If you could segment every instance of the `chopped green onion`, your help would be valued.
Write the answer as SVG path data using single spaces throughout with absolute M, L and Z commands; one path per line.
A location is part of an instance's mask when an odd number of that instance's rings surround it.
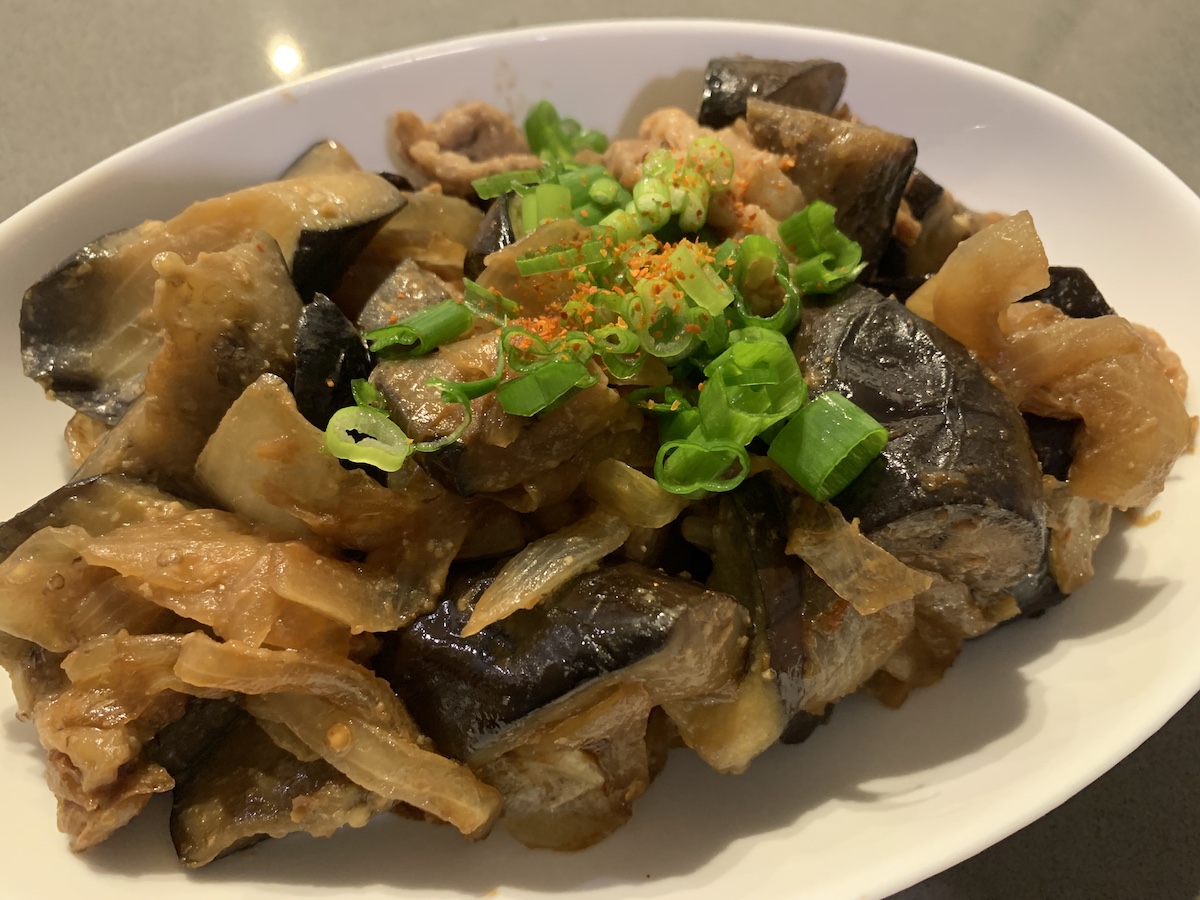
M 376 354 L 391 348 L 398 348 L 413 356 L 424 355 L 459 336 L 472 327 L 473 313 L 463 302 L 450 298 L 412 313 L 396 324 L 366 332 L 363 336 L 369 343 L 368 349 Z
M 832 293 L 855 280 L 867 265 L 861 261 L 862 253 L 861 246 L 837 229 L 834 223 L 836 208 L 822 201 L 814 201 L 803 209 L 779 223 L 778 229 L 781 241 L 802 261 L 792 270 L 792 283 L 804 293 Z
M 608 174 L 594 180 L 588 187 L 588 198 L 595 203 L 603 207 L 611 206 L 617 202 L 622 190 L 621 184 Z
M 524 124 L 525 134 L 531 150 L 546 159 L 570 161 L 577 151 L 584 148 L 602 152 L 607 148 L 607 139 L 597 131 L 582 129 L 579 123 L 572 119 L 561 119 L 555 107 L 545 99 L 534 106 L 528 114 Z
M 577 387 L 588 387 L 596 381 L 585 365 L 574 359 L 547 361 L 523 375 L 503 383 L 497 389 L 497 398 L 504 410 L 509 414 L 527 417 L 546 411 L 556 405 Z
M 577 246 L 568 245 L 546 248 L 536 253 L 524 256 L 517 260 L 516 265 L 519 273 L 524 276 L 583 267 L 590 270 L 606 268 L 614 262 L 609 250 L 609 242 L 599 238 L 582 242 Z
M 356 406 L 374 408 L 387 413 L 387 406 L 385 397 L 375 386 L 365 379 L 352 379 L 351 384 L 352 395 Z
M 701 259 L 699 250 L 693 242 L 681 241 L 671 255 L 670 260 L 673 269 L 679 272 L 676 282 L 695 303 L 713 315 L 720 314 L 733 300 L 733 293 L 729 287 L 705 261 Z
M 523 198 L 525 205 L 532 208 L 533 212 L 529 214 L 522 212 L 527 221 L 529 216 L 534 217 L 534 227 L 548 221 L 571 217 L 572 204 L 571 191 L 558 183 L 542 183 L 533 188 L 532 197 L 527 193 Z
M 613 231 L 616 244 L 638 239 L 643 233 L 636 216 L 623 208 L 614 210 L 604 217 L 598 224 L 598 229 L 609 229 Z
M 644 278 L 637 283 L 636 294 L 627 305 L 627 322 L 635 330 L 644 351 L 672 363 L 688 355 L 700 342 L 700 329 L 693 320 L 692 308 L 687 304 L 684 293 L 674 282 L 661 278 Z
M 520 311 L 519 304 L 505 297 L 497 291 L 484 287 L 473 280 L 464 278 L 464 293 L 463 304 L 475 316 L 497 325 L 503 325 L 509 317 Z
M 542 180 L 542 172 L 537 169 L 519 169 L 483 177 L 472 181 L 472 185 L 480 199 L 492 199 L 514 190 L 518 187 L 535 184 Z
M 694 138 L 687 151 L 685 164 L 703 175 L 707 180 L 713 192 L 719 192 L 728 188 L 732 181 L 734 166 L 732 154 L 724 144 L 710 136 L 702 135 Z
M 568 189 L 570 196 L 570 204 L 573 208 L 582 205 L 590 200 L 590 187 L 597 181 L 603 179 L 611 180 L 611 175 L 603 165 L 597 164 L 569 168 L 557 177 L 557 183 Z
M 440 378 L 431 378 L 426 381 L 426 385 L 441 388 L 443 403 L 458 403 L 463 408 L 463 420 L 451 433 L 439 439 L 419 443 L 413 448 L 422 452 L 432 452 L 456 442 L 470 425 L 472 420 L 471 401 L 488 394 L 497 389 L 503 377 L 505 362 L 505 355 L 502 343 L 497 341 L 497 364 L 494 374 L 490 377 L 468 382 L 454 382 Z
M 837 392 L 826 392 L 819 395 L 792 417 L 771 443 L 768 455 L 793 477 L 802 488 L 818 500 L 823 501 L 835 496 L 848 486 L 885 447 L 887 440 L 887 430 L 864 411 Z
M 749 456 L 744 446 L 728 440 L 701 440 L 686 439 L 668 441 L 659 448 L 654 467 L 655 478 L 664 489 L 673 493 L 687 495 L 700 491 L 720 492 L 732 490 L 744 480 L 749 471 Z
M 392 422 L 384 412 L 369 407 L 355 406 L 338 409 L 330 419 L 326 429 L 325 446 L 329 453 L 340 459 L 372 465 L 386 472 L 398 471 L 414 448 L 413 443 L 399 426 Z
M 707 378 L 697 404 L 705 433 L 709 438 L 730 440 L 745 445 L 761 432 L 800 409 L 807 397 L 807 388 L 794 354 L 786 339 L 776 332 L 760 328 L 748 328 L 730 333 L 730 347 L 703 370 Z

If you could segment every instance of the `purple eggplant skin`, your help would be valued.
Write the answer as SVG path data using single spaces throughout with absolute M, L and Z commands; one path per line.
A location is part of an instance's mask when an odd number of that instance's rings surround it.
M 698 116 L 699 125 L 720 130 L 746 114 L 747 99 L 754 97 L 792 107 L 811 110 L 827 115 L 832 114 L 838 106 L 846 83 L 847 71 L 841 63 L 820 59 L 814 59 L 797 62 L 740 56 L 715 58 L 709 61 L 705 73 L 705 85 Z
M 858 518 L 862 531 L 906 564 L 931 571 L 986 593 L 1004 590 L 1036 570 L 1042 559 L 1046 535 L 1042 472 L 1020 412 L 966 349 L 932 324 L 870 289 L 852 285 L 824 309 L 808 311 L 795 348 L 813 393 L 831 389 L 842 393 L 889 429 L 889 441 L 883 452 L 856 481 L 834 499 L 847 519 Z
M 796 159 L 788 174 L 799 187 L 808 201 L 822 200 L 836 207 L 835 225 L 862 247 L 862 259 L 874 270 L 890 240 L 897 211 L 916 162 L 917 148 L 915 140 L 871 126 L 751 98 L 747 103 L 746 122 L 756 146 Z
M 702 585 L 629 562 L 580 576 L 533 609 L 519 611 L 469 637 L 460 636 L 477 600 L 492 580 L 489 576 L 463 576 L 448 590 L 435 610 L 389 640 L 374 664 L 377 672 L 391 683 L 423 732 L 429 735 L 442 753 L 464 760 L 505 727 L 597 677 L 620 670 L 659 651 L 668 641 L 673 627 L 689 604 L 708 593 Z
M 373 364 L 371 357 L 358 331 L 334 303 L 319 292 L 301 312 L 295 336 L 295 375 L 292 389 L 298 410 L 312 425 L 324 430 L 334 412 L 355 403 L 352 391 L 352 380 L 368 378 Z
M 318 294 L 331 294 L 345 272 L 389 219 L 407 203 L 407 199 L 401 194 L 401 202 L 386 213 L 373 219 L 322 232 L 306 231 L 300 235 L 292 261 L 291 273 L 297 292 L 306 304 Z
M 105 474 L 66 484 L 0 525 L 0 561 L 7 559 L 18 546 L 42 528 L 81 525 L 94 535 L 102 532 L 95 523 L 103 523 L 103 531 L 127 522 L 142 520 L 153 506 L 163 506 L 176 502 L 178 498 L 151 485 L 121 475 Z
M 491 202 L 471 244 L 467 249 L 464 261 L 464 277 L 475 280 L 484 270 L 486 257 L 515 242 L 518 236 L 511 218 L 510 204 L 516 195 L 510 192 L 496 198 Z
M 707 586 L 733 596 L 747 608 L 753 630 L 751 654 L 768 653 L 787 723 L 781 738 L 784 743 L 796 743 L 808 737 L 821 719 L 802 710 L 805 655 L 803 630 L 805 626 L 803 585 L 804 565 L 799 558 L 786 553 L 788 529 L 786 502 L 767 475 L 758 475 L 721 498 L 714 537 L 713 572 Z
M 1049 270 L 1050 278 L 1049 286 L 1025 298 L 1022 302 L 1037 301 L 1048 303 L 1073 318 L 1092 318 L 1116 314 L 1091 278 L 1082 268 L 1050 266 Z

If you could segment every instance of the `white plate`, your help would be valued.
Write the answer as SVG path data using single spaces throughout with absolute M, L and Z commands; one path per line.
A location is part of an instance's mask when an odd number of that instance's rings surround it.
M 130 889 L 181 898 L 289 894 L 334 897 L 536 897 L 566 891 L 590 898 L 689 896 L 824 897 L 883 896 L 979 852 L 1052 808 L 1103 773 L 1162 725 L 1200 686 L 1200 607 L 1185 584 L 1200 573 L 1189 532 L 1200 522 L 1200 468 L 1191 455 L 1179 462 L 1151 528 L 1123 527 L 1105 544 L 1096 581 L 1039 622 L 1018 622 L 971 646 L 942 683 L 917 694 L 897 713 L 852 697 L 806 745 L 772 749 L 742 777 L 718 777 L 681 751 L 638 804 L 631 824 L 595 849 L 567 855 L 521 849 L 500 830 L 481 845 L 465 845 L 454 831 L 388 818 L 322 841 L 301 837 L 271 842 L 190 875 L 177 868 L 166 831 L 166 802 L 160 801 L 106 845 L 76 858 L 55 829 L 52 799 L 42 783 L 41 752 L 29 727 L 13 721 L 10 699 L 0 708 L 0 789 L 6 812 L 0 828 L 6 894 L 122 898 Z M 66 462 L 58 436 L 67 414 L 19 376 L 17 310 L 22 291 L 71 250 L 99 234 L 150 217 L 166 217 L 189 201 L 274 176 L 305 146 L 327 135 L 343 140 L 366 166 L 385 167 L 384 121 L 399 106 L 431 114 L 459 100 L 483 98 L 518 113 L 545 96 L 589 126 L 629 132 L 639 113 L 668 101 L 695 108 L 703 65 L 710 56 L 743 53 L 790 58 L 822 56 L 843 61 L 850 71 L 847 98 L 861 117 L 918 139 L 921 167 L 976 206 L 1032 210 L 1053 262 L 1086 266 L 1116 308 L 1167 333 L 1187 364 L 1200 360 L 1200 328 L 1190 308 L 1194 284 L 1184 268 L 1200 245 L 1200 199 L 1134 143 L 1069 103 L 1011 78 L 929 52 L 841 34 L 764 24 L 637 21 L 532 29 L 455 41 L 380 57 L 247 99 L 167 131 L 89 170 L 0 225 L 1 408 L 9 437 L 1 446 L 0 515 L 13 514 L 63 482 Z

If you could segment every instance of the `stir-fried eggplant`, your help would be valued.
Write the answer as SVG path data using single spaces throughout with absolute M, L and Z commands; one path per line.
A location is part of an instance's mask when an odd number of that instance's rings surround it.
M 75 475 L 78 479 L 116 470 L 135 477 L 153 478 L 175 490 L 188 490 L 200 451 L 231 404 L 249 384 L 266 372 L 290 376 L 294 363 L 294 332 L 302 307 L 279 249 L 267 233 L 259 233 L 254 241 L 217 253 L 200 253 L 190 265 L 175 253 L 164 253 L 155 259 L 154 268 L 160 278 L 151 312 L 162 324 L 162 346 L 148 365 L 143 392 L 110 431 L 105 435 Z
M 788 173 L 808 201 L 823 200 L 837 208 L 836 226 L 862 246 L 862 258 L 869 263 L 878 262 L 889 238 L 900 202 L 917 157 L 916 141 L 868 125 L 838 119 L 815 112 L 752 99 L 748 101 L 746 121 L 755 142 L 760 146 L 795 159 Z
M 295 334 L 294 357 L 295 372 L 292 391 L 299 411 L 314 426 L 324 429 L 335 411 L 354 404 L 352 380 L 369 378 L 372 361 L 358 330 L 330 300 L 318 293 L 312 302 L 305 306 L 300 315 Z
M 279 746 L 248 716 L 244 715 L 179 778 L 173 797 L 170 833 L 180 860 L 189 867 L 197 867 L 268 838 L 300 832 L 326 837 L 344 825 L 360 827 L 375 815 L 391 808 L 394 803 L 357 785 L 320 758 L 303 762 Z
M 349 172 L 302 177 L 263 185 L 195 204 L 167 222 L 151 221 L 122 232 L 105 236 L 78 251 L 26 292 L 21 310 L 21 346 L 25 373 L 67 404 L 110 423 L 115 422 L 141 393 L 146 369 L 161 345 L 160 329 L 165 323 L 151 311 L 157 274 L 151 263 L 159 253 L 171 252 L 191 263 L 199 253 L 223 251 L 251 239 L 257 232 L 266 231 L 279 245 L 300 294 L 307 299 L 317 290 L 329 291 L 364 244 L 404 203 L 404 197 L 385 181 L 369 173 Z
M 665 678 L 687 684 L 700 696 L 719 692 L 744 664 L 739 639 L 745 630 L 745 615 L 731 599 L 701 586 L 629 563 L 577 577 L 537 607 L 516 613 L 467 638 L 461 635 L 478 598 L 490 584 L 489 577 L 468 578 L 449 591 L 436 610 L 400 634 L 382 667 L 420 724 L 448 754 L 467 760 L 484 751 L 512 725 L 605 675 L 627 671 L 628 677 L 645 681 Z M 670 653 L 655 664 L 648 661 L 665 650 Z
M 881 457 L 836 502 L 847 516 L 860 519 L 863 531 L 905 563 L 961 581 L 982 592 L 996 592 L 1011 586 L 1037 567 L 1045 533 L 1040 469 L 1018 410 L 963 347 L 898 303 L 868 289 L 851 288 L 836 304 L 810 315 L 796 349 L 813 389 L 841 391 L 889 429 L 890 439 Z
M 500 822 L 526 846 L 579 850 L 611 834 L 680 743 L 720 772 L 739 772 L 773 743 L 803 741 L 846 695 L 861 689 L 892 705 L 942 677 L 965 643 L 1022 612 L 1035 616 L 1086 581 L 1113 510 L 1152 498 L 1190 437 L 1184 368 L 1159 335 L 1116 317 L 1082 270 L 1051 270 L 1029 215 L 975 214 L 915 166 L 916 141 L 864 124 L 839 102 L 847 73 L 839 63 L 718 58 L 710 62 L 699 121 L 679 107 L 652 111 L 632 138 L 613 142 L 541 102 L 522 128 L 485 103 L 464 103 L 431 123 L 403 110 L 390 121 L 395 160 L 425 186 L 367 173 L 334 141 L 314 144 L 274 182 L 197 204 L 175 217 L 98 239 L 26 292 L 21 321 L 25 371 L 78 410 L 66 433 L 78 480 L 0 526 L 0 660 L 47 753 L 48 780 L 75 850 L 106 840 L 158 793 L 173 791 L 171 834 L 183 864 L 198 867 L 264 838 L 361 826 L 384 810 L 447 823 L 472 840 Z M 362 334 L 402 321 L 420 336 L 420 352 L 367 350 Z M 471 181 L 488 178 L 500 195 L 485 214 Z M 847 284 L 861 274 L 908 304 Z M 857 422 L 849 432 L 819 425 L 823 412 Z
M 840 63 L 819 59 L 796 62 L 739 56 L 710 59 L 705 71 L 705 87 L 697 120 L 702 126 L 716 129 L 725 127 L 746 114 L 747 100 L 754 98 L 829 115 L 836 110 L 846 83 L 846 68 Z

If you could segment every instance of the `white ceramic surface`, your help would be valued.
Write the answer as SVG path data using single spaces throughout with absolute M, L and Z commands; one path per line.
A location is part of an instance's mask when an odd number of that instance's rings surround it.
M 41 751 L 30 728 L 14 721 L 7 696 L 0 708 L 0 780 L 7 813 L 0 826 L 7 867 L 0 893 L 13 896 L 116 898 L 134 890 L 198 899 L 225 896 L 535 897 L 568 891 L 590 898 L 685 896 L 832 897 L 884 896 L 964 858 L 1033 820 L 1094 779 L 1150 735 L 1200 688 L 1200 655 L 1192 651 L 1200 614 L 1187 583 L 1200 569 L 1189 533 L 1200 517 L 1200 467 L 1190 455 L 1179 462 L 1152 527 L 1122 527 L 1105 543 L 1096 581 L 1040 621 L 1016 623 L 971 646 L 942 683 L 917 694 L 897 713 L 852 697 L 805 746 L 774 748 L 741 777 L 720 778 L 681 752 L 636 807 L 632 824 L 595 849 L 570 855 L 526 851 L 499 831 L 481 845 L 465 846 L 453 831 L 389 818 L 321 842 L 303 837 L 268 843 L 194 874 L 178 869 L 166 831 L 166 802 L 159 802 L 106 845 L 75 858 L 55 829 L 52 799 L 42 783 Z M 1070 104 L 1008 77 L 926 52 L 846 35 L 771 25 L 639 21 L 519 31 L 420 48 L 362 63 L 233 104 L 135 146 L 50 193 L 0 226 L 0 403 L 10 438 L 1 445 L 0 516 L 11 515 L 61 483 L 67 470 L 58 435 L 67 415 L 18 372 L 17 308 L 24 288 L 77 246 L 98 234 L 172 212 L 188 201 L 273 176 L 309 143 L 328 135 L 343 140 L 367 166 L 384 167 L 384 118 L 399 106 L 430 114 L 464 98 L 485 98 L 517 114 L 543 96 L 590 126 L 629 132 L 640 113 L 668 101 L 694 108 L 706 58 L 742 52 L 789 58 L 824 56 L 845 62 L 851 74 L 846 98 L 862 118 L 918 138 L 921 167 L 975 206 L 1032 211 L 1053 262 L 1085 266 L 1117 309 L 1166 333 L 1186 364 L 1200 360 L 1200 328 L 1189 314 L 1191 284 L 1182 269 L 1200 243 L 1200 199 L 1132 142 Z M 578 63 L 595 58 L 603 46 L 604 68 Z

